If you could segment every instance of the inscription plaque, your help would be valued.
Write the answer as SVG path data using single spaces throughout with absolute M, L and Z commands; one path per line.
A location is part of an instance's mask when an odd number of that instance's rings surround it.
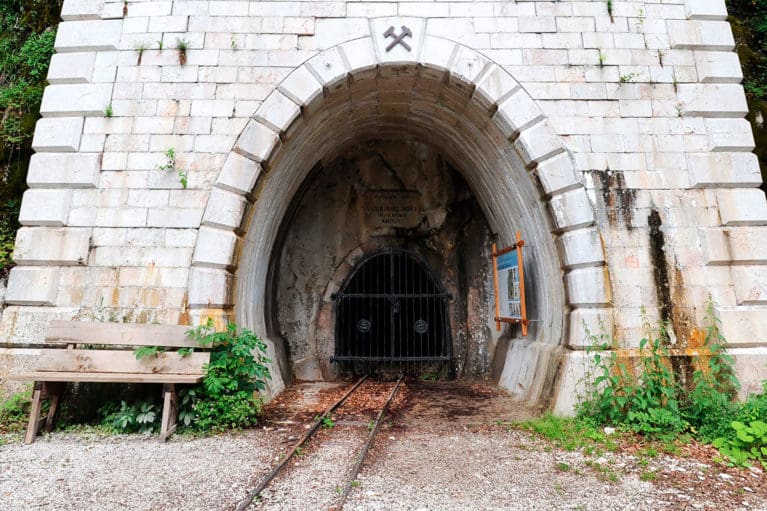
M 372 227 L 391 227 L 412 228 L 420 224 L 422 213 L 420 203 L 420 193 L 413 191 L 369 191 L 364 195 L 366 223 Z

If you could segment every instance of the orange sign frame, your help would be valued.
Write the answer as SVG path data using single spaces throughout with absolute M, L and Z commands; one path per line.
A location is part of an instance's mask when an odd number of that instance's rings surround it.
M 492 245 L 492 254 L 493 274 L 495 301 L 495 318 L 497 331 L 501 332 L 501 323 L 520 324 L 523 336 L 527 336 L 529 322 L 527 315 L 525 299 L 524 272 L 522 249 L 525 244 L 521 237 L 521 233 L 516 231 L 516 243 L 510 246 L 499 250 L 494 242 Z M 516 250 L 519 282 L 520 317 L 501 317 L 500 304 L 498 259 L 502 256 L 510 253 Z

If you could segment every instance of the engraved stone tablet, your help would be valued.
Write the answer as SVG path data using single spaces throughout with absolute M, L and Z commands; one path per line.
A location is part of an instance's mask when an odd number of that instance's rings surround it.
M 364 195 L 366 223 L 371 227 L 391 227 L 410 228 L 415 227 L 421 222 L 422 211 L 420 205 L 420 193 L 413 191 L 369 191 Z

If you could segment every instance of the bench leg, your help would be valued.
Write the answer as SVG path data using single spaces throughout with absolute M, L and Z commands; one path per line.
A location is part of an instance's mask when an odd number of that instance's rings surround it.
M 32 399 L 30 412 L 30 416 L 24 440 L 25 445 L 33 443 L 39 430 L 40 420 L 40 414 L 42 402 L 42 395 L 44 383 L 35 381 L 34 383 Z
M 177 425 L 177 398 L 174 384 L 165 384 L 163 388 L 163 411 L 160 436 L 160 441 L 165 442 L 175 432 Z
M 53 428 L 61 397 L 66 387 L 66 382 L 48 382 L 45 384 L 45 388 L 50 398 L 50 406 L 45 423 L 45 432 L 51 432 Z

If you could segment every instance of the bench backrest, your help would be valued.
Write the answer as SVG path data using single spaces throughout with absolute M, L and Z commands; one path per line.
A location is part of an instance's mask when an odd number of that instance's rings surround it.
M 192 327 L 181 325 L 167 325 L 112 323 L 84 322 L 52 320 L 49 324 L 45 339 L 45 343 L 141 346 L 157 346 L 177 348 L 200 348 L 199 344 L 185 335 Z
M 210 353 L 197 351 L 184 356 L 175 351 L 169 351 L 147 356 L 137 359 L 132 349 L 108 349 L 117 346 L 133 347 L 140 346 L 155 346 L 167 348 L 200 348 L 199 344 L 185 336 L 190 327 L 181 325 L 128 324 L 118 323 L 97 323 L 53 320 L 49 324 L 45 339 L 47 343 L 64 344 L 89 344 L 98 346 L 98 349 L 65 349 L 43 350 L 37 361 L 37 371 L 50 372 L 115 373 L 182 375 L 203 375 L 202 366 L 210 361 Z

